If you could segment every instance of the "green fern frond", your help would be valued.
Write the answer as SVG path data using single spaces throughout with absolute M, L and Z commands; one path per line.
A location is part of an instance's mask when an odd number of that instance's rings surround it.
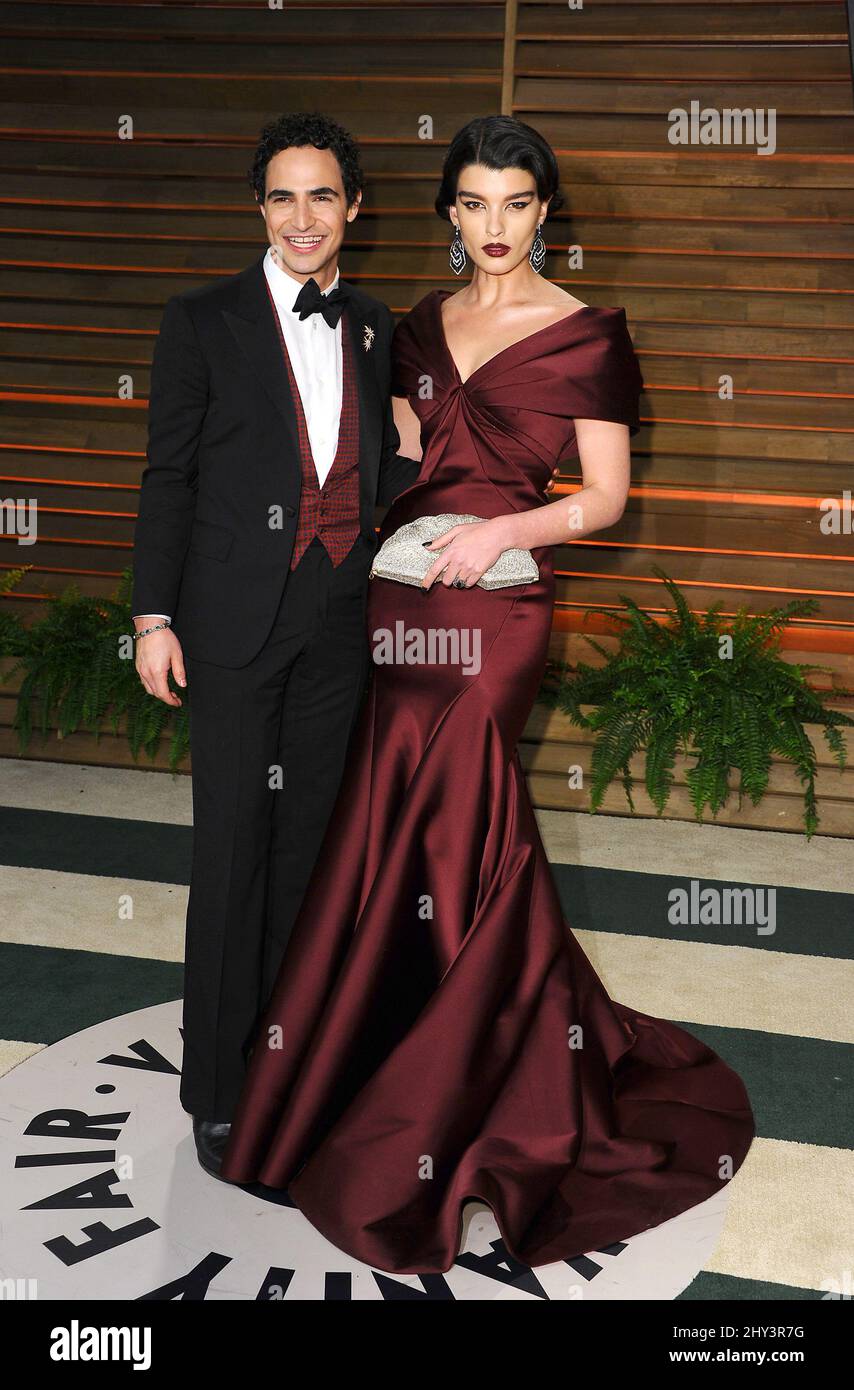
M 679 744 L 679 730 L 678 725 L 675 720 L 669 723 L 661 722 L 652 726 L 646 746 L 645 773 L 645 783 L 648 794 L 659 815 L 663 814 L 673 783 L 676 757 Z
M 676 757 L 681 749 L 690 761 L 685 780 L 695 815 L 700 819 L 707 810 L 715 817 L 733 792 L 757 804 L 767 792 L 774 755 L 793 764 L 803 788 L 804 829 L 809 838 L 818 824 L 815 751 L 803 725 L 818 725 L 840 768 L 845 768 L 847 753 L 841 729 L 854 726 L 854 717 L 826 705 L 827 694 L 809 685 L 808 674 L 831 669 L 786 661 L 780 653 L 781 632 L 792 620 L 813 614 L 819 607 L 814 599 L 797 599 L 758 615 L 742 607 L 727 621 L 718 602 L 702 615 L 694 614 L 675 581 L 656 565 L 654 571 L 673 600 L 673 608 L 664 624 L 623 594 L 624 613 L 601 608 L 588 610 L 607 616 L 619 628 L 618 648 L 610 653 L 585 634 L 604 662 L 595 668 L 582 664 L 551 679 L 547 701 L 593 735 L 590 787 L 590 810 L 600 809 L 609 783 L 620 778 L 632 809 L 630 763 L 635 754 L 645 754 L 644 784 L 657 813 L 662 814 L 672 792 Z M 854 692 L 834 685 L 829 698 L 850 697 Z
M 0 621 L 0 655 L 15 655 L 18 659 L 13 675 L 22 674 L 14 721 L 20 750 L 25 752 L 36 730 L 45 740 L 53 727 L 64 737 L 84 728 L 99 738 L 107 725 L 115 735 L 125 720 L 129 745 L 135 760 L 143 748 L 153 761 L 163 736 L 168 734 L 170 765 L 173 771 L 189 749 L 187 689 L 181 690 L 182 708 L 174 709 L 146 693 L 139 680 L 132 657 L 132 571 L 125 568 L 113 594 L 107 598 L 84 597 L 74 583 L 47 601 L 45 616 L 25 628 L 20 625 L 10 643 L 3 640 L 8 630 Z M 11 575 L 0 578 L 0 592 L 12 587 Z M 128 656 L 121 656 L 120 647 L 127 648 Z

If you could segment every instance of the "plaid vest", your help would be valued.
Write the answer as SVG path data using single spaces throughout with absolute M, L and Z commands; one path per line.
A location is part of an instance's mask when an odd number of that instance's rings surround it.
M 302 483 L 294 546 L 290 566 L 292 571 L 315 536 L 320 538 L 335 568 L 345 559 L 360 533 L 359 404 L 349 323 L 346 311 L 341 318 L 343 370 L 341 411 L 336 456 L 322 488 L 319 484 L 302 404 L 275 303 L 268 283 L 267 288 L 285 362 L 297 421 Z

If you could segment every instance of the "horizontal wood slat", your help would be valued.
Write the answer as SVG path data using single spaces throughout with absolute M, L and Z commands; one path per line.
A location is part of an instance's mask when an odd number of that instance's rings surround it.
M 578 10 L 569 8 L 562 0 L 520 0 L 518 11 L 517 40 L 531 38 L 548 39 L 550 43 L 584 44 L 590 42 L 674 43 L 696 40 L 708 45 L 738 45 L 754 43 L 842 43 L 848 41 L 844 3 L 813 1 L 808 4 L 766 3 L 716 3 L 712 5 L 689 3 L 655 4 L 636 3 L 593 5 Z

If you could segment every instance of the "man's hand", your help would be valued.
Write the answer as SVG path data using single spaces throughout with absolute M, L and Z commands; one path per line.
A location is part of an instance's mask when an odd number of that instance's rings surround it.
M 168 686 L 168 676 L 170 669 L 177 684 L 183 687 L 187 684 L 181 645 L 173 631 L 169 627 L 147 634 L 136 641 L 135 668 L 147 693 L 172 706 L 181 706 L 183 702 Z M 160 619 L 143 617 L 135 620 L 136 631 L 155 625 Z

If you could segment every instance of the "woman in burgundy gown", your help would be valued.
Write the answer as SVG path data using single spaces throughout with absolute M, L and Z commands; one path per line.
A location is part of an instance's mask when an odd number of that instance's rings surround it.
M 220 1170 L 224 1179 L 283 1188 L 315 1227 L 337 1247 L 380 1270 L 415 1274 L 448 1271 L 458 1254 L 464 1203 L 478 1199 L 491 1207 L 509 1254 L 530 1267 L 570 1258 L 651 1228 L 712 1196 L 741 1164 L 753 1137 L 753 1117 L 742 1081 L 714 1052 L 686 1031 L 612 1000 L 563 917 L 516 750 L 545 669 L 554 598 L 552 550 L 534 549 L 539 581 L 505 589 L 414 587 L 378 578 L 369 585 L 368 632 L 466 628 L 480 633 L 480 671 L 453 664 L 376 664 L 335 810 L 258 1036 Z M 623 309 L 585 306 L 500 350 L 462 380 L 448 346 L 441 310 L 447 291 L 432 291 L 399 325 L 394 338 L 394 395 L 406 396 L 421 422 L 422 466 L 418 481 L 396 500 L 382 525 L 381 540 L 416 517 L 447 513 L 493 518 L 541 507 L 555 464 L 573 452 L 576 418 L 616 421 L 637 432 L 641 379 Z

